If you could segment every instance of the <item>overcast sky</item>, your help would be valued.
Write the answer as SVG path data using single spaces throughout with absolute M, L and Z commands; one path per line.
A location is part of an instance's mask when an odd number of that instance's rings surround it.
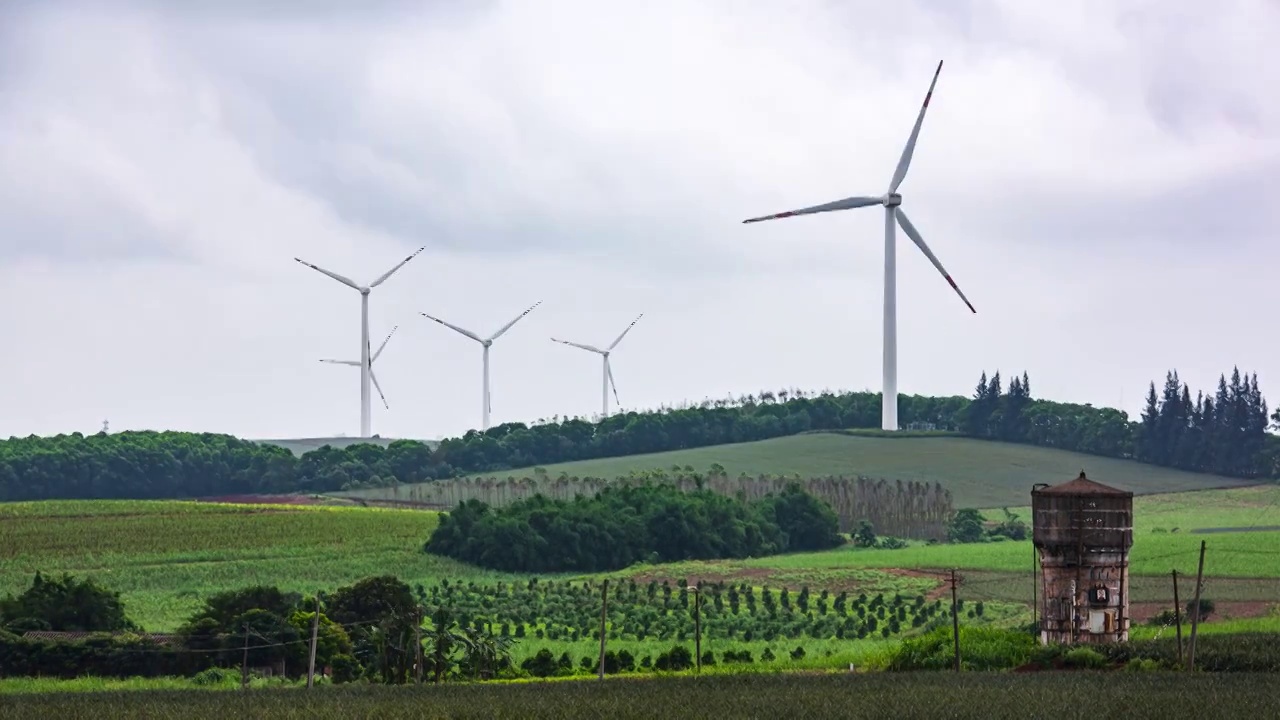
M 884 212 L 875 207 L 743 226 L 746 218 L 885 190 L 938 60 L 946 60 L 906 182 L 903 207 L 978 310 L 972 315 L 915 247 L 898 233 L 899 388 L 903 393 L 970 394 L 981 371 L 1029 372 L 1036 396 L 1139 410 L 1147 384 L 1172 368 L 1206 391 L 1234 364 L 1258 374 L 1264 393 L 1280 403 L 1280 334 L 1275 325 L 1280 207 L 1280 7 L 1272 0 L 1034 3 L 1023 0 L 905 0 L 901 3 L 758 0 L 280 3 L 215 0 L 0 1 L 0 436 L 134 429 L 217 431 L 253 438 L 359 434 L 359 370 L 317 360 L 359 358 L 359 293 L 294 262 L 295 256 L 367 283 L 420 246 L 426 249 L 370 296 L 373 345 L 400 326 L 375 368 L 391 409 L 374 400 L 373 431 L 387 437 L 453 436 L 481 423 L 480 345 L 418 315 L 426 311 L 486 336 L 538 300 L 543 303 L 492 347 L 493 423 L 598 412 L 600 358 L 548 339 L 605 345 L 644 312 L 611 360 L 624 409 L 783 388 L 880 389 Z

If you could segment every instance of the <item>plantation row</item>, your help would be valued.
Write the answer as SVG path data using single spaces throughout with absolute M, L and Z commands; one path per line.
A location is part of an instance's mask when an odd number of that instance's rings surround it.
M 608 640 L 635 641 L 653 640 L 682 642 L 694 639 L 696 614 L 704 639 L 772 641 L 806 637 L 818 640 L 888 637 L 950 618 L 950 607 L 939 600 L 928 602 L 922 594 L 911 598 L 901 596 L 832 594 L 824 589 L 812 594 L 807 585 L 794 593 L 785 588 L 754 588 L 746 584 L 705 583 L 698 591 L 681 581 L 674 585 L 652 581 L 642 586 L 631 579 L 609 586 L 606 632 Z M 460 585 L 444 583 L 419 590 L 428 605 L 448 607 L 458 624 L 506 637 L 557 640 L 598 639 L 602 590 L 600 582 L 544 581 L 530 580 L 527 584 Z M 963 617 L 982 618 L 985 610 L 981 601 L 968 608 L 962 601 L 958 606 Z
M 558 501 L 567 501 L 582 496 L 594 496 L 606 487 L 626 487 L 660 482 L 670 484 L 686 492 L 704 488 L 721 495 L 755 501 L 783 491 L 790 483 L 797 483 L 804 492 L 827 503 L 837 514 L 840 532 L 852 532 L 865 519 L 885 535 L 917 539 L 940 539 L 946 536 L 946 524 L 953 514 L 952 494 L 937 483 L 874 480 L 863 477 L 822 477 L 802 479 L 745 475 L 731 477 L 715 466 L 707 475 L 677 471 L 670 475 L 662 471 L 637 471 L 617 479 L 561 476 L 553 477 L 544 472 L 521 478 L 464 478 L 395 488 L 392 496 L 396 501 L 448 509 L 473 500 L 498 508 L 539 495 Z
M 0 442 L 0 501 L 64 498 L 170 498 L 282 492 L 321 492 L 412 483 L 578 460 L 639 454 L 767 439 L 809 431 L 880 427 L 879 393 L 810 394 L 782 392 L 704 403 L 695 407 L 615 414 L 596 423 L 578 419 L 533 424 L 509 423 L 442 441 L 436 450 L 416 441 L 397 441 L 385 446 L 359 443 L 340 449 L 326 446 L 297 457 L 283 448 L 246 442 L 225 435 L 155 432 L 15 438 Z M 968 436 L 1005 440 L 1247 477 L 1280 476 L 1280 437 L 1266 434 L 1267 408 L 1255 378 L 1242 379 L 1237 371 L 1213 397 L 1191 402 L 1189 390 L 1171 372 L 1164 399 L 1153 397 L 1140 423 L 1117 410 L 1033 399 L 1025 373 L 1005 392 L 998 373 L 980 382 L 973 398 L 900 396 L 899 417 L 904 426 L 919 422 L 956 430 Z M 1280 425 L 1280 410 L 1269 419 Z

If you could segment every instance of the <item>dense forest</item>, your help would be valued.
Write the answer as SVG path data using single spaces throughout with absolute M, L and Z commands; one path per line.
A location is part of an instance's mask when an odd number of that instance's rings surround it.
M 780 493 L 745 503 L 708 490 L 684 491 L 669 483 L 651 485 L 608 487 L 593 495 L 558 501 L 538 495 L 495 510 L 477 499 L 462 503 L 442 519 L 424 547 L 425 551 L 492 569 L 515 572 L 589 572 L 620 569 L 642 561 L 654 563 L 686 560 L 758 557 L 792 551 L 828 549 L 841 543 L 836 515 L 829 505 L 804 492 L 798 484 L 791 484 Z
M 338 450 L 327 446 L 296 457 L 284 449 L 214 434 L 150 432 L 15 438 L 0 442 L 0 501 L 57 498 L 168 498 L 268 492 L 317 492 L 441 479 L 577 460 L 683 449 L 766 439 L 816 430 L 880 427 L 879 393 L 813 394 L 784 390 L 649 412 L 623 412 L 595 423 L 580 418 L 534 424 L 508 423 L 443 441 L 435 450 L 420 442 L 405 440 L 388 445 L 356 444 Z M 1025 443 L 1248 478 L 1280 476 L 1280 437 L 1266 433 L 1268 420 L 1280 427 L 1280 411 L 1270 416 L 1256 378 L 1233 370 L 1230 380 L 1223 376 L 1214 395 L 1195 393 L 1171 370 L 1160 393 L 1153 382 L 1147 408 L 1136 422 L 1119 410 L 1034 399 L 1027 374 L 1012 379 L 1006 388 L 999 372 L 982 377 L 972 397 L 901 396 L 899 414 L 902 426 L 949 429 L 968 436 Z

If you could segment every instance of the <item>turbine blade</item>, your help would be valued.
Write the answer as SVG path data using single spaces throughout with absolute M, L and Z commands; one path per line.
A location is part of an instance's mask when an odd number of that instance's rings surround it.
M 605 352 L 593 346 L 592 346 L 559 339 L 552 337 L 551 340 L 558 343 L 564 344 L 582 349 L 599 354 L 603 354 Z
M 425 246 L 415 251 L 395 266 L 371 283 L 369 287 L 371 288 L 379 286 L 393 274 L 424 250 Z
M 745 224 L 803 215 L 856 208 L 879 204 L 883 202 L 882 198 L 878 198 L 863 196 L 857 196 L 835 201 L 821 205 L 765 216 L 748 219 L 742 222 Z
M 508 330 L 521 319 L 524 317 L 542 303 L 538 301 L 500 329 L 489 338 L 490 341 L 495 340 Z
M 389 410 L 389 405 L 375 375 L 370 368 L 370 377 L 371 381 L 383 402 L 385 408 Z
M 918 231 L 899 206 L 895 213 L 899 224 L 907 235 L 919 248 L 965 303 L 974 314 L 976 310 L 927 245 Z
M 340 360 L 332 359 L 322 359 L 318 362 L 344 365 L 348 365 L 352 366 L 359 367 L 360 365 L 359 361 Z
M 636 318 L 627 327 L 607 349 L 611 350 L 617 346 L 625 336 L 643 316 L 643 312 Z
M 484 342 L 481 338 L 473 332 L 447 322 L 439 318 L 420 312 L 421 315 L 457 332 L 478 342 Z
M 393 326 L 392 330 L 384 340 L 376 352 L 371 356 L 370 363 L 371 365 L 381 354 L 389 341 L 398 328 L 398 326 Z
M 611 369 L 611 365 L 606 357 L 605 362 L 606 373 L 615 398 L 615 404 L 620 408 L 621 403 L 616 389 L 616 384 Z
M 929 103 L 943 65 L 941 60 L 938 65 L 921 108 L 899 162 L 896 168 L 887 193 L 895 193 L 906 176 Z
M 323 274 L 344 284 L 354 289 L 360 290 L 360 286 L 350 279 L 346 277 L 320 267 L 296 257 L 294 259 L 298 262 Z

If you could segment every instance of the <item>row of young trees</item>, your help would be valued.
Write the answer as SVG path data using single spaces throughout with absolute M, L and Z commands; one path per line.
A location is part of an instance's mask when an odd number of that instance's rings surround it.
M 841 544 L 836 513 L 825 503 L 804 492 L 798 484 L 789 484 L 782 492 L 744 503 L 703 488 L 686 492 L 668 483 L 653 485 L 609 487 L 592 496 L 580 496 L 572 500 L 554 500 L 538 495 L 495 510 L 479 500 L 466 501 L 442 518 L 423 550 L 496 570 L 527 572 L 596 571 L 620 569 L 641 561 L 666 562 L 685 560 L 757 557 L 791 551 L 827 549 Z
M 675 450 L 765 439 L 811 431 L 880 427 L 879 393 L 809 394 L 793 391 L 702 403 L 696 406 L 617 414 L 598 422 L 569 419 L 534 424 L 508 423 L 443 441 L 434 450 L 422 442 L 404 440 L 382 445 L 359 443 L 343 448 L 323 447 L 296 457 L 285 449 L 214 434 L 151 432 L 16 438 L 0 442 L 0 501 L 57 498 L 166 498 L 278 492 L 320 492 L 441 479 L 577 460 Z M 1268 420 L 1280 427 L 1280 411 L 1269 417 L 1255 377 L 1234 372 L 1212 398 L 1199 394 L 1192 402 L 1190 390 L 1171 373 L 1163 395 L 1157 396 L 1153 414 L 1135 422 L 1120 410 L 1034 399 L 1027 375 L 1014 378 L 1005 390 L 999 372 L 982 379 L 973 398 L 902 396 L 898 415 L 905 428 L 920 425 L 956 430 L 967 436 L 1004 440 L 1249 477 L 1280 475 L 1280 439 L 1265 433 Z

